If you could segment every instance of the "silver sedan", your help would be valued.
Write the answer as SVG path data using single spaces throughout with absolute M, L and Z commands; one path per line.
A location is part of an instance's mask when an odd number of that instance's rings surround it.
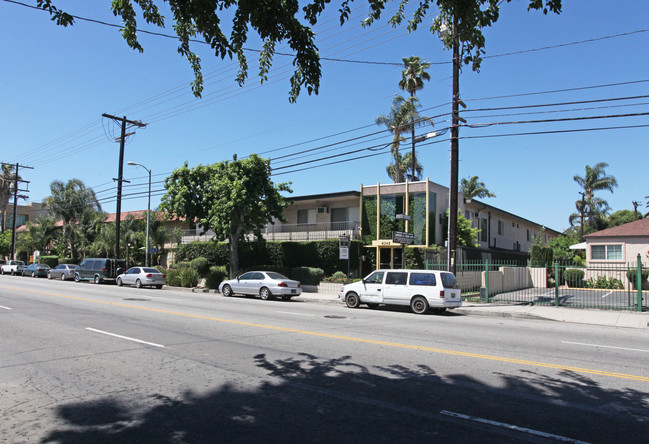
M 59 278 L 63 280 L 69 279 L 72 280 L 74 279 L 74 272 L 77 266 L 76 264 L 60 264 L 55 267 L 49 270 L 47 275 L 48 279 Z
M 158 269 L 147 267 L 132 267 L 125 272 L 117 276 L 116 280 L 117 286 L 128 285 L 134 285 L 138 288 L 146 286 L 153 286 L 159 289 L 166 284 L 166 275 L 162 274 Z
M 245 273 L 234 279 L 223 281 L 219 286 L 219 290 L 224 296 L 228 297 L 234 294 L 253 295 L 258 295 L 265 300 L 272 299 L 277 296 L 285 300 L 290 300 L 293 296 L 298 296 L 303 292 L 299 281 L 289 279 L 279 273 L 267 271 L 252 271 Z

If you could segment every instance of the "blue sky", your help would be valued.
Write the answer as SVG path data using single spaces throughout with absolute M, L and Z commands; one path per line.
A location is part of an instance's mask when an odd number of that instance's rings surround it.
M 404 27 L 393 29 L 384 19 L 365 30 L 358 25 L 368 7 L 357 1 L 351 22 L 340 28 L 332 8 L 316 29 L 322 57 L 383 63 L 377 64 L 324 61 L 320 93 L 312 97 L 303 92 L 296 105 L 288 102 L 291 59 L 277 55 L 268 82 L 261 86 L 255 75 L 255 55 L 249 52 L 250 78 L 243 88 L 235 83 L 236 64 L 213 57 L 202 45 L 194 46 L 201 56 L 206 82 L 202 100 L 193 97 L 189 85 L 194 78 L 188 63 L 177 54 L 175 40 L 140 34 L 144 54 L 129 49 L 115 28 L 80 21 L 70 28 L 57 27 L 45 13 L 0 0 L 1 60 L 0 101 L 0 161 L 35 167 L 20 173 L 30 184 L 30 200 L 39 201 L 48 196 L 51 181 L 77 178 L 96 191 L 105 211 L 114 212 L 119 145 L 113 141 L 120 129 L 100 115 L 107 113 L 149 123 L 127 141 L 125 158 L 153 169 L 153 207 L 159 203 L 164 177 L 187 161 L 190 167 L 258 153 L 272 159 L 274 182 L 291 181 L 294 196 L 356 190 L 363 184 L 390 183 L 384 168 L 390 160 L 388 152 L 356 160 L 348 159 L 377 153 L 368 150 L 328 160 L 344 162 L 322 167 L 323 162 L 292 166 L 302 162 L 389 143 L 392 136 L 373 123 L 378 115 L 388 113 L 401 73 L 401 58 L 416 55 L 429 62 L 431 79 L 418 94 L 423 115 L 435 116 L 435 129 L 447 128 L 451 94 L 451 55 L 428 29 L 434 11 L 417 32 L 408 34 Z M 648 22 L 649 6 L 645 1 L 566 0 L 560 16 L 526 11 L 526 1 L 513 1 L 502 6 L 500 20 L 485 32 L 487 57 L 478 74 L 464 66 L 460 80 L 461 96 L 468 109 L 462 114 L 472 126 L 460 130 L 460 177 L 477 175 L 497 197 L 488 200 L 489 204 L 560 231 L 566 228 L 580 190 L 572 176 L 584 175 L 585 165 L 608 162 L 607 173 L 616 177 L 620 186 L 612 193 L 601 193 L 613 210 L 632 209 L 632 201 L 639 201 L 646 213 L 649 128 L 576 131 L 648 124 L 647 116 L 483 126 L 502 122 L 575 118 L 649 112 L 649 98 L 610 100 L 649 94 Z M 418 156 L 429 180 L 449 186 L 449 133 L 418 146 Z M 146 208 L 147 173 L 142 168 L 125 166 L 125 178 L 133 181 L 124 191 L 123 211 Z M 119 24 L 104 1 L 58 0 L 57 5 L 74 15 Z M 510 109 L 519 106 L 579 102 L 569 105 Z M 508 55 L 504 54 L 559 45 L 554 48 Z M 257 49 L 260 43 L 252 37 L 246 46 Z M 434 129 L 419 128 L 420 135 Z

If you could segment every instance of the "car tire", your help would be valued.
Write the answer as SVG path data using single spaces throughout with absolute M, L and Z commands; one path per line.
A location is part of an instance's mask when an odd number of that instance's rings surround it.
M 95 275 L 94 279 L 94 283 L 96 284 L 100 284 L 101 282 L 101 278 L 97 275 Z
M 162 289 L 163 285 L 156 285 L 155 288 L 160 289 Z
M 66 280 L 65 272 L 61 273 L 61 280 L 64 281 Z
M 140 279 L 137 279 L 135 285 L 136 288 L 142 288 L 142 283 Z
M 360 299 L 357 293 L 353 292 L 349 292 L 346 296 L 345 300 L 346 304 L 349 308 L 358 308 L 360 304 Z
M 117 278 L 116 281 L 116 285 L 121 287 L 123 284 L 121 278 Z
M 225 297 L 229 297 L 233 295 L 232 289 L 229 284 L 228 286 L 227 284 L 223 286 L 222 291 L 222 295 Z
M 288 295 L 284 295 L 286 296 L 282 296 L 282 300 L 285 301 L 290 301 L 292 296 Z
M 32 278 L 36 278 L 37 276 L 36 277 L 36 272 L 32 272 L 31 275 Z
M 273 298 L 272 294 L 268 288 L 266 287 L 262 287 L 260 290 L 260 296 L 262 300 L 269 300 Z
M 52 278 L 51 272 L 49 272 L 47 273 L 47 277 L 50 281 Z
M 80 280 L 80 275 L 77 273 L 75 273 L 74 277 L 74 281 L 76 282 L 80 282 L 81 278 Z
M 424 314 L 427 310 L 428 312 L 429 306 L 428 301 L 422 296 L 415 296 L 411 301 L 410 306 L 413 313 L 418 314 Z
M 444 314 L 446 312 L 446 308 L 434 308 L 433 311 L 434 313 L 439 314 Z

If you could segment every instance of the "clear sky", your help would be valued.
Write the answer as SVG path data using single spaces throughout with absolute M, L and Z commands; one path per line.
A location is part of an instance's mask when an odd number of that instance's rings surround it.
M 351 21 L 340 28 L 333 7 L 316 28 L 321 57 L 378 63 L 324 61 L 320 95 L 308 96 L 304 91 L 295 105 L 288 102 L 291 59 L 277 55 L 268 82 L 261 86 L 255 76 L 256 56 L 249 52 L 250 78 L 243 88 L 234 81 L 237 64 L 213 57 L 203 45 L 194 45 L 201 57 L 207 84 L 202 99 L 194 99 L 189 86 L 194 76 L 187 62 L 177 54 L 175 40 L 140 33 L 144 54 L 129 49 L 116 28 L 82 21 L 67 29 L 55 25 L 46 13 L 0 0 L 1 73 L 0 78 L 0 161 L 35 167 L 20 173 L 29 183 L 31 202 L 47 198 L 51 181 L 77 178 L 96 191 L 105 212 L 114 212 L 119 145 L 113 141 L 120 129 L 101 114 L 108 113 L 149 124 L 127 140 L 125 159 L 145 165 L 153 171 L 153 207 L 158 206 L 166 175 L 187 161 L 190 167 L 258 153 L 272 160 L 274 182 L 292 182 L 293 196 L 356 190 L 363 184 L 390 183 L 385 168 L 391 159 L 387 151 L 366 150 L 387 145 L 392 136 L 374 123 L 378 115 L 388 113 L 401 75 L 401 58 L 416 55 L 431 63 L 431 79 L 418 94 L 422 115 L 433 117 L 436 130 L 448 128 L 451 96 L 451 55 L 429 30 L 434 10 L 419 30 L 409 35 L 404 27 L 393 29 L 384 19 L 365 30 L 358 24 L 367 12 L 366 2 L 355 2 Z M 460 79 L 461 97 L 468 107 L 462 114 L 470 126 L 460 129 L 460 177 L 477 175 L 497 197 L 487 203 L 557 230 L 566 229 L 580 191 L 572 176 L 585 174 L 585 165 L 608 162 L 607 174 L 615 176 L 620 184 L 613 193 L 601 193 L 613 210 L 633 209 L 632 201 L 640 201 L 644 213 L 648 186 L 647 127 L 621 128 L 649 124 L 648 115 L 563 121 L 557 119 L 649 113 L 649 3 L 643 0 L 566 0 L 559 16 L 526 10 L 527 1 L 515 0 L 502 6 L 500 20 L 485 32 L 487 53 L 479 74 L 464 66 Z M 418 146 L 418 157 L 429 180 L 449 186 L 449 132 Z M 123 211 L 146 208 L 147 176 L 142 168 L 124 165 L 125 177 L 133 182 L 124 189 Z M 110 1 L 58 0 L 55 4 L 73 15 L 119 25 L 108 8 Z M 482 126 L 482 124 L 544 120 L 547 122 Z M 259 42 L 252 37 L 246 46 L 259 49 Z M 418 135 L 434 130 L 421 127 Z M 34 6 L 35 0 L 21 0 Z

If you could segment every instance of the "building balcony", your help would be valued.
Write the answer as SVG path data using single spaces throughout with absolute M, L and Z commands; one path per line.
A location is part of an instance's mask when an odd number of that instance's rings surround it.
M 360 239 L 360 221 L 342 221 L 340 222 L 330 222 L 310 224 L 284 224 L 280 223 L 272 224 L 268 224 L 262 232 L 264 238 L 269 241 L 303 241 L 333 239 L 337 239 L 343 235 L 347 235 L 352 239 Z

